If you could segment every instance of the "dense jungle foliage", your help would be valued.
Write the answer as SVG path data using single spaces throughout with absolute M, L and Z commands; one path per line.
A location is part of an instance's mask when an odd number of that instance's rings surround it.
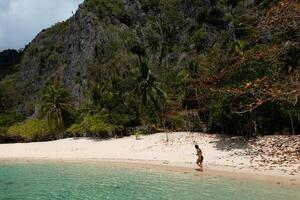
M 0 83 L 0 141 L 4 142 L 48 140 L 72 136 L 108 137 L 129 135 L 137 132 L 146 134 L 158 131 L 196 131 L 242 135 L 248 137 L 269 134 L 300 134 L 300 104 L 298 100 L 300 93 L 300 3 L 296 0 L 146 0 L 134 1 L 139 8 L 132 7 L 130 1 L 116 0 L 85 0 L 79 9 L 81 18 L 92 16 L 110 35 L 107 41 L 93 45 L 93 62 L 89 63 L 87 76 L 77 71 L 73 81 L 75 85 L 88 85 L 80 102 L 66 81 L 60 81 L 58 72 L 42 76 L 47 67 L 56 66 L 68 67 L 62 56 L 64 47 L 57 46 L 39 60 L 38 79 L 30 80 L 32 85 L 43 85 L 40 91 L 34 91 L 34 98 L 26 98 L 30 93 L 23 91 L 17 62 L 14 73 L 5 76 Z M 50 48 L 46 46 L 39 47 L 33 42 L 25 51 L 24 59 L 34 60 L 48 50 L 39 50 Z M 67 21 L 56 25 L 44 32 L 50 35 L 69 34 L 68 30 L 72 25 Z M 40 84 L 45 78 L 52 76 L 44 85 Z M 0 64 L 7 61 L 0 56 Z M 79 49 L 82 54 L 86 53 L 84 49 Z

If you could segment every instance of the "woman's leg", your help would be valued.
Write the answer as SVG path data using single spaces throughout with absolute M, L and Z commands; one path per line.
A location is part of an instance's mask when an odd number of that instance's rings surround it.
M 199 165 L 201 171 L 203 171 L 203 160 L 204 160 L 202 155 L 202 159 L 201 157 Z

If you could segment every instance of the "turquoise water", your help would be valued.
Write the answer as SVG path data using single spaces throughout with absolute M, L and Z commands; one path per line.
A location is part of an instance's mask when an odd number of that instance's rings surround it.
M 291 187 L 284 187 L 280 185 L 270 185 L 259 182 L 250 182 L 233 180 L 226 178 L 203 176 L 196 176 L 189 174 L 153 170 L 149 169 L 132 169 L 125 167 L 119 167 L 104 165 L 60 164 L 33 163 L 29 164 L 8 164 L 0 163 L 0 200 L 53 200 L 57 199 L 66 200 L 89 200 L 91 199 L 104 200 L 108 199 L 113 200 L 228 200 L 295 200 L 300 199 L 300 189 Z

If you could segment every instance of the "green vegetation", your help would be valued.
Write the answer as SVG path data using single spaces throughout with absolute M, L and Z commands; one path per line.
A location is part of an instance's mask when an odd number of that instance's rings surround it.
M 24 119 L 20 116 L 18 116 L 14 113 L 8 113 L 4 114 L 0 114 L 0 143 L 2 140 L 6 140 L 6 134 L 7 130 L 9 127 L 10 126 L 23 120 Z
M 200 30 L 197 30 L 193 33 L 192 38 L 193 42 L 196 46 L 197 50 L 202 50 L 204 49 L 207 42 L 208 37 L 209 33 L 203 29 L 198 29 Z
M 109 16 L 120 17 L 125 15 L 128 14 L 126 11 L 124 15 L 124 10 L 125 12 L 123 2 L 120 0 L 86 0 L 83 5 L 83 12 L 88 13 L 86 12 L 91 12 L 95 14 L 100 19 L 105 18 L 103 17 Z
M 51 131 L 48 125 L 48 121 L 35 119 L 16 124 L 8 128 L 7 133 L 7 137 L 9 137 L 19 141 L 29 142 L 32 141 L 38 141 L 47 140 L 51 139 Z
M 49 126 L 54 131 L 64 131 L 67 119 L 71 116 L 73 112 L 72 103 L 72 99 L 70 93 L 66 90 L 60 86 L 55 85 L 57 86 L 50 86 L 46 88 L 43 94 L 41 101 L 41 114 L 42 116 L 47 118 Z
M 25 49 L 24 57 L 20 67 L 16 67 L 16 73 L 5 77 L 0 83 L 0 123 L 3 141 L 9 135 L 6 131 L 8 127 L 31 116 L 35 113 L 48 120 L 51 138 L 59 138 L 65 136 L 80 136 L 103 137 L 117 136 L 146 134 L 160 130 L 204 131 L 251 137 L 251 136 L 280 133 L 289 134 L 298 134 L 300 130 L 299 112 L 300 106 L 298 99 L 300 94 L 299 79 L 300 70 L 299 25 L 298 14 L 300 10 L 299 1 L 252 1 L 231 0 L 209 1 L 150 0 L 134 1 L 108 0 L 85 0 L 76 16 L 45 31 Z M 22 141 L 39 140 L 39 136 L 33 136 Z M 41 98 L 41 109 L 34 105 L 40 103 L 36 100 Z M 66 87 L 54 86 L 63 83 Z M 73 40 L 82 37 L 82 41 Z M 48 138 L 41 135 L 41 139 Z
M 68 21 L 63 21 L 65 22 L 59 22 L 57 23 L 49 29 L 50 32 L 48 33 L 53 33 L 59 35 L 59 36 L 63 36 L 66 31 L 68 27 Z
M 23 52 L 19 50 L 20 51 L 9 49 L 11 50 L 5 50 L 1 52 L 0 53 L 0 80 L 3 78 L 7 75 L 11 74 L 17 71 L 16 67 L 14 66 L 17 65 L 19 63 Z
M 75 136 L 96 137 L 105 137 L 112 136 L 113 128 L 113 126 L 105 122 L 105 120 L 101 114 L 90 115 L 89 114 L 85 116 L 84 115 L 82 122 L 79 124 L 74 124 L 66 131 L 72 134 L 71 135 Z
M 149 67 L 149 63 L 144 59 L 140 59 L 138 64 L 139 66 L 139 76 L 136 81 L 137 85 L 138 83 L 136 90 L 138 95 L 140 96 L 141 102 L 140 104 L 145 106 L 149 104 L 150 103 L 152 103 L 157 111 L 159 111 L 163 109 L 165 103 L 166 97 L 166 95 L 164 91 L 159 87 L 157 82 Z

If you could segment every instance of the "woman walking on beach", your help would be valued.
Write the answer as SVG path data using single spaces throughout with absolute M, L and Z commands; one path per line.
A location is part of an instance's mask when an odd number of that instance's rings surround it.
M 203 159 L 204 159 L 202 154 L 202 150 L 200 149 L 198 145 L 195 145 L 196 150 L 196 154 L 198 157 L 197 161 L 196 162 L 199 167 L 200 167 L 200 171 L 203 171 Z

